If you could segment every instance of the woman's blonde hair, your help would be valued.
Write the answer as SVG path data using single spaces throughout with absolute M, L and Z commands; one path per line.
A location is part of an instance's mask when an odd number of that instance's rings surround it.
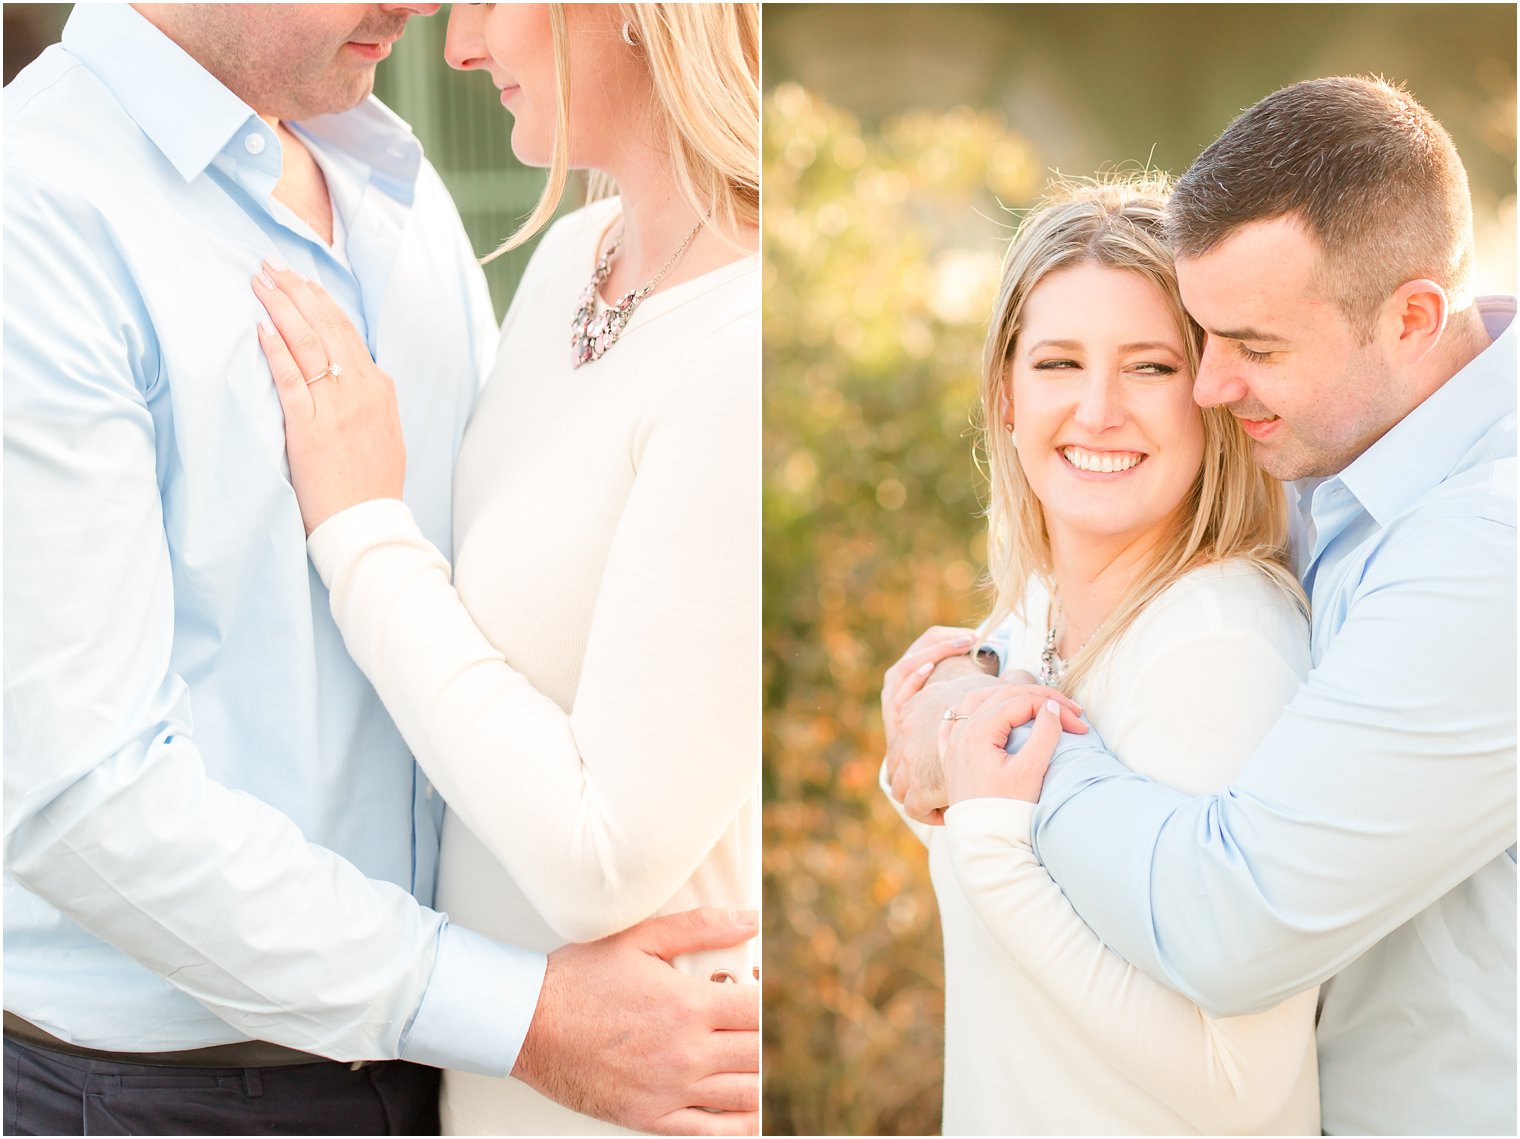
M 628 48 L 646 60 L 654 96 L 656 132 L 667 149 L 674 185 L 691 210 L 719 234 L 731 235 L 742 226 L 759 224 L 759 17 L 756 3 L 632 3 L 618 5 L 620 18 L 626 21 L 638 47 Z M 530 216 L 485 262 L 525 243 L 549 222 L 561 201 L 568 178 L 571 126 L 569 122 L 570 90 L 569 43 L 564 4 L 548 5 L 557 77 L 555 134 L 545 189 Z M 616 189 L 609 177 L 592 174 L 587 201 L 609 196 Z
M 1190 376 L 1197 373 L 1204 335 L 1183 307 L 1171 253 L 1161 238 L 1163 208 L 1170 188 L 1165 176 L 1148 174 L 1056 184 L 1022 222 L 1010 246 L 984 352 L 981 398 L 982 436 L 991 484 L 988 543 L 989 575 L 995 598 L 991 624 L 1013 611 L 1029 622 L 1045 616 L 1024 613 L 1024 598 L 1031 577 L 1038 576 L 1055 596 L 1050 544 L 1042 507 L 1029 485 L 1004 422 L 1003 405 L 1027 299 L 1039 282 L 1053 272 L 1079 265 L 1094 264 L 1140 274 L 1164 295 L 1182 333 Z M 1239 556 L 1253 561 L 1302 605 L 1302 593 L 1287 566 L 1287 508 L 1281 485 L 1255 465 L 1248 439 L 1233 416 L 1220 406 L 1202 409 L 1205 436 L 1202 468 L 1178 510 L 1176 525 L 1146 562 L 1109 617 L 1071 661 L 1058 686 L 1070 694 L 1151 600 L 1191 569 Z

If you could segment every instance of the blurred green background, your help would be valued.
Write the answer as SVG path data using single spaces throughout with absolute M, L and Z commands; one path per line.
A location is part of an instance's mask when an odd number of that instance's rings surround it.
M 765 460 L 765 1129 L 768 1134 L 911 1134 L 938 1133 L 943 1010 L 939 923 L 922 850 L 875 788 L 883 744 L 877 700 L 882 672 L 928 624 L 974 624 L 983 614 L 982 482 L 972 458 L 971 417 L 983 330 L 1015 209 L 1031 205 L 1054 169 L 1070 176 L 1145 163 L 1177 174 L 1242 109 L 1284 84 L 1323 75 L 1374 72 L 1404 83 L 1451 130 L 1471 174 L 1478 228 L 1480 293 L 1515 289 L 1516 9 L 1511 5 L 947 5 L 767 5 L 764 16 Z
M 497 93 L 485 73 L 457 73 L 445 64 L 443 51 L 449 8 L 447 4 L 437 15 L 412 18 L 390 57 L 377 67 L 375 94 L 409 123 L 458 206 L 474 249 L 485 256 L 510 234 L 533 207 L 544 185 L 545 172 L 520 165 L 510 150 L 511 115 L 500 105 Z M 13 4 L 4 4 L 4 80 L 8 84 L 16 72 L 60 36 L 72 4 Z M 504 313 L 535 245 L 536 239 L 484 267 L 499 320 Z M 574 175 L 559 213 L 576 208 L 584 199 L 584 178 Z

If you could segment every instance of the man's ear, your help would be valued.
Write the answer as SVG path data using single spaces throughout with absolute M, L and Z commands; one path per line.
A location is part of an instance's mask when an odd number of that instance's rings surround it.
M 1416 279 L 1404 283 L 1390 297 L 1384 308 L 1383 322 L 1392 359 L 1405 368 L 1419 363 L 1439 342 L 1448 320 L 1449 306 L 1445 290 L 1437 283 L 1428 279 Z

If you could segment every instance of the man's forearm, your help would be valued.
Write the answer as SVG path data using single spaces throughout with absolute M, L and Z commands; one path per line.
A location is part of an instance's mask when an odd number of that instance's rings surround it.
M 543 958 L 483 941 L 466 960 L 447 937 L 442 916 L 424 908 L 399 887 L 370 879 L 333 853 L 305 842 L 297 828 L 271 807 L 208 781 L 189 740 L 183 737 L 121 762 L 107 761 L 14 830 L 7 843 L 8 868 L 18 883 L 202 1003 L 239 1033 L 340 1059 L 408 1058 L 503 1074 L 511 1067 L 531 1010 Z M 488 1009 L 480 994 L 498 989 L 498 973 L 512 992 Z M 163 807 L 170 803 L 195 804 L 174 812 L 172 825 Z M 157 826 L 144 823 L 148 802 L 156 807 Z M 445 993 L 466 990 L 470 1000 L 447 1000 Z M 99 1041 L 97 1046 L 126 1048 L 124 1039 Z M 420 1015 L 419 1002 L 431 1005 L 431 1015 Z
M 1088 738 L 1063 741 L 1047 777 L 1033 827 L 1035 851 L 1092 929 L 1131 962 L 1219 1016 L 1259 1011 L 1334 975 L 1395 929 L 1498 857 L 1515 842 L 1514 529 L 1446 521 L 1383 557 L 1373 568 L 1333 644 L 1227 791 L 1196 798 L 1132 773 Z M 1409 661 L 1483 661 L 1484 667 L 1436 673 L 1410 667 Z

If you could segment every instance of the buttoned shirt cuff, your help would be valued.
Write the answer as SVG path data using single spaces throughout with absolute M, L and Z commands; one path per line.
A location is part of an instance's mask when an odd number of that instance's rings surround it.
M 1030 845 L 1032 821 L 1035 804 L 1027 801 L 1003 798 L 972 798 L 951 805 L 945 812 L 944 821 L 947 833 L 953 836 L 973 837 L 978 836 L 991 838 L 1012 844 Z
M 400 1058 L 427 1065 L 496 1076 L 510 1075 L 531 1023 L 547 967 L 546 955 L 499 943 L 467 929 L 449 923 L 441 933 L 433 972 L 421 1004 L 401 1044 Z
M 386 498 L 364 501 L 334 514 L 319 525 L 308 538 L 308 553 L 324 583 L 331 588 L 332 580 L 341 568 L 372 546 L 389 540 L 416 541 L 422 538 L 409 507 L 402 500 Z

